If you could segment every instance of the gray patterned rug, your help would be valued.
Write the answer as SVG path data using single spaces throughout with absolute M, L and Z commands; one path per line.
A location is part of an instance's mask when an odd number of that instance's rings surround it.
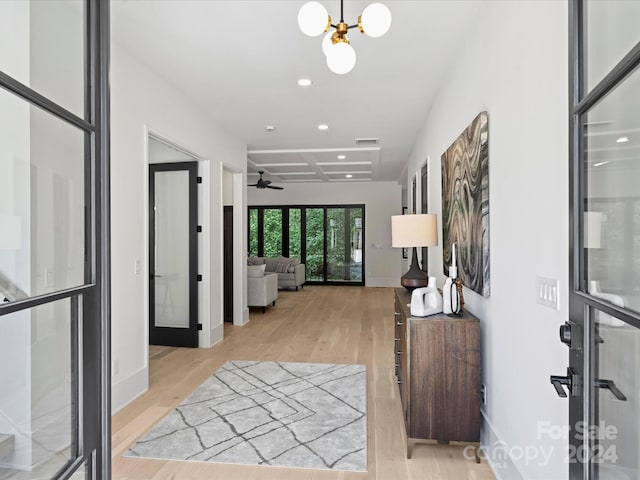
M 126 452 L 124 456 L 306 468 L 363 471 L 367 470 L 366 369 L 365 365 L 346 365 L 272 362 L 231 361 L 226 363 L 200 386 L 180 405 L 156 425 Z

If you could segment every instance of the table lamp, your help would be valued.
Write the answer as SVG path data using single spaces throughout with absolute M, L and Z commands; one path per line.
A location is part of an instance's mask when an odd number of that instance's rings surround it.
M 407 215 L 396 215 L 391 217 L 392 223 L 392 247 L 413 248 L 410 270 L 401 277 L 401 285 L 410 290 L 428 285 L 428 275 L 419 267 L 417 256 L 417 247 L 423 247 L 434 246 L 438 244 L 437 227 L 437 216 L 434 214 L 411 214 Z

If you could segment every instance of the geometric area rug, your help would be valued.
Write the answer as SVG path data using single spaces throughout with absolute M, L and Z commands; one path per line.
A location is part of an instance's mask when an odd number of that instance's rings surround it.
M 303 468 L 360 471 L 367 471 L 366 366 L 353 365 L 244 361 L 228 361 L 126 452 L 124 456 Z

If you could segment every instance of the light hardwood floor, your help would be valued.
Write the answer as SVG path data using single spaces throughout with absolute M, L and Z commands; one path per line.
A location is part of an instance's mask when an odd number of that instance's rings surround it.
M 424 444 L 414 445 L 411 460 L 405 459 L 404 440 L 398 390 L 395 384 L 393 350 L 393 290 L 389 288 L 373 288 L 326 286 L 308 286 L 299 291 L 280 291 L 276 307 L 262 314 L 260 309 L 251 311 L 249 324 L 243 327 L 225 326 L 225 340 L 210 349 L 188 349 L 168 347 L 150 347 L 150 390 L 112 417 L 112 453 L 113 479 L 156 479 L 329 480 L 397 480 L 487 480 L 495 478 L 485 460 L 479 465 L 463 456 L 463 446 Z M 227 360 L 249 360 L 336 363 L 358 363 L 367 365 L 368 411 L 368 473 L 338 472 L 283 468 L 124 458 L 122 453 Z

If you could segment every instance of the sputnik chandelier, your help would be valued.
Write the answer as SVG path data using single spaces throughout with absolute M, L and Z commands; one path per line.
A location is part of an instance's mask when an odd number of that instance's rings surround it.
M 336 24 L 331 24 L 331 18 L 323 5 L 316 1 L 307 2 L 300 9 L 298 15 L 298 25 L 304 34 L 314 37 L 326 33 L 322 43 L 322 49 L 326 56 L 328 68 L 336 74 L 345 74 L 352 70 L 356 62 L 356 54 L 347 36 L 348 30 L 358 27 L 361 33 L 371 37 L 380 37 L 387 32 L 391 24 L 391 14 L 388 8 L 380 3 L 374 3 L 367 6 L 358 18 L 358 24 L 350 25 L 344 22 L 343 9 L 343 0 L 340 0 L 340 22 Z M 329 31 L 332 27 L 336 31 Z

